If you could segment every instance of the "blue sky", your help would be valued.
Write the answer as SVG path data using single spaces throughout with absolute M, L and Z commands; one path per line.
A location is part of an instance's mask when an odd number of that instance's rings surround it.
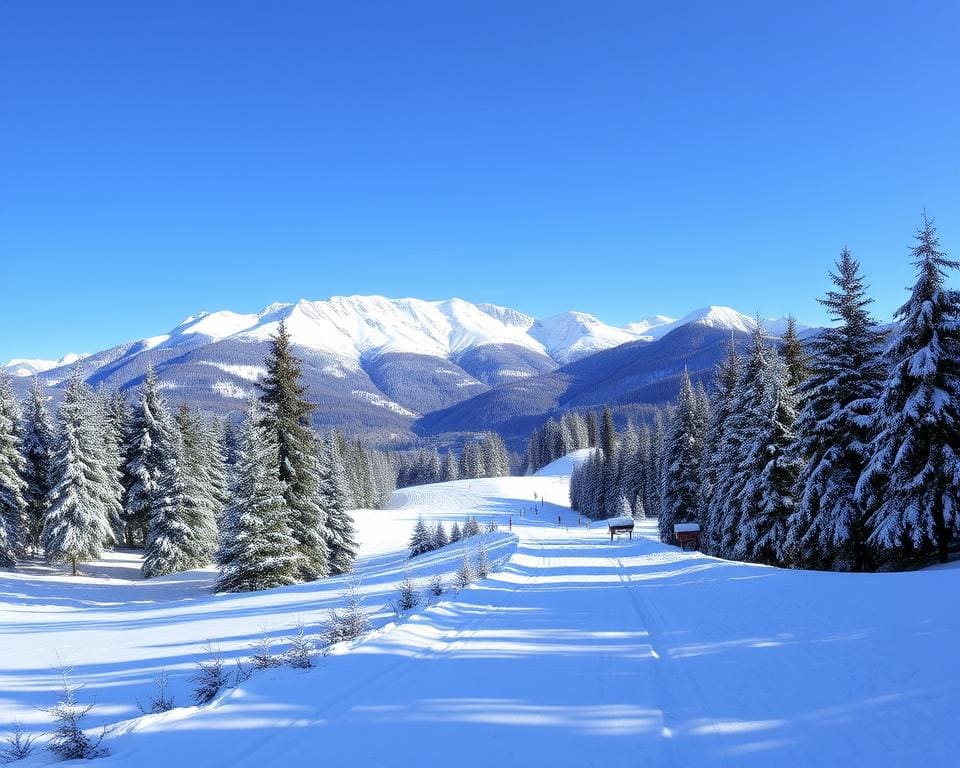
M 845 243 L 862 262 L 884 320 L 901 300 L 912 277 L 905 253 L 924 207 L 937 219 L 945 248 L 960 257 L 960 6 L 956 3 L 837 3 L 443 2 L 34 2 L 0 6 L 0 361 L 15 356 L 53 357 L 163 332 L 199 309 L 253 311 L 271 302 L 357 293 L 494 301 L 541 316 L 576 307 L 618 324 L 654 313 L 679 314 L 708 303 L 819 322 L 826 270 Z

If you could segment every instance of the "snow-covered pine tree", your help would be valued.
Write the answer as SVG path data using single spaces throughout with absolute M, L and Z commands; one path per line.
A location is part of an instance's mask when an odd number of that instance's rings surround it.
M 459 524 L 455 520 L 451 527 L 449 539 L 449 543 L 454 543 L 461 540 L 462 534 Z
M 113 541 L 113 534 L 102 500 L 104 496 L 103 488 L 108 482 L 102 471 L 103 463 L 99 454 L 102 448 L 102 436 L 97 432 L 92 396 L 77 366 L 64 392 L 58 415 L 59 426 L 51 469 L 52 487 L 48 501 L 41 538 L 46 559 L 51 562 L 71 563 L 73 576 L 77 574 L 78 562 L 95 559 L 101 558 L 104 545 Z
M 736 526 L 728 531 L 724 549 L 738 559 L 769 564 L 781 563 L 788 519 L 794 508 L 794 495 L 800 466 L 791 450 L 794 438 L 793 427 L 796 417 L 796 396 L 789 384 L 789 373 L 780 355 L 766 343 L 762 323 L 758 320 L 753 335 L 750 354 L 744 365 L 744 376 L 731 426 L 738 437 L 741 453 L 735 469 L 731 474 L 732 482 L 724 513 L 725 522 L 736 521 Z
M 648 514 L 654 517 L 658 517 L 661 509 L 662 473 L 665 438 L 664 413 L 658 409 L 654 415 L 646 473 L 645 492 L 645 507 Z
M 160 470 L 161 458 L 159 451 L 163 430 L 169 427 L 169 423 L 163 423 L 157 416 L 167 414 L 166 406 L 160 391 L 154 370 L 151 365 L 147 370 L 132 417 L 127 451 L 125 471 L 126 487 L 123 515 L 126 528 L 128 545 L 141 545 L 145 543 L 151 510 L 153 506 L 157 489 L 157 476 Z
M 509 475 L 510 470 L 508 454 L 504 443 L 501 437 L 494 433 L 485 433 L 482 440 L 481 449 L 484 477 L 503 477 Z
M 797 392 L 810 373 L 810 366 L 809 355 L 798 335 L 795 318 L 790 314 L 786 320 L 786 327 L 781 340 L 780 353 L 788 369 L 790 386 Z
M 213 478 L 216 459 L 216 445 L 211 445 L 201 418 L 183 404 L 178 410 L 176 418 L 180 450 L 179 461 L 183 484 L 183 504 L 184 518 L 190 534 L 189 549 L 186 553 L 187 568 L 204 567 L 212 562 L 218 546 L 218 519 L 222 514 L 220 489 L 214 487 Z
M 940 246 L 933 220 L 924 215 L 911 256 L 919 275 L 908 300 L 894 315 L 899 324 L 886 355 L 890 372 L 876 405 L 878 431 L 871 444 L 871 457 L 858 485 L 858 498 L 871 510 L 872 542 L 891 551 L 899 563 L 934 553 L 939 562 L 947 562 L 950 544 L 960 529 L 960 384 L 960 293 L 945 286 L 948 271 L 960 267 L 960 262 L 948 259 Z
M 282 483 L 290 530 L 298 544 L 301 580 L 314 580 L 329 573 L 326 520 L 322 504 L 314 436 L 310 427 L 310 415 L 314 406 L 306 400 L 306 388 L 302 383 L 301 362 L 293 355 L 291 335 L 281 321 L 271 341 L 271 348 L 266 363 L 267 373 L 259 383 L 262 407 L 261 425 L 276 434 L 279 453 L 279 478 Z
M 464 446 L 461 462 L 461 477 L 467 479 L 475 479 L 483 477 L 485 469 L 482 452 L 479 443 L 473 439 L 469 439 Z
M 720 554 L 724 526 L 725 494 L 733 490 L 729 483 L 730 476 L 739 460 L 739 439 L 731 428 L 731 420 L 736 410 L 740 378 L 740 359 L 734 338 L 731 334 L 726 349 L 726 354 L 717 364 L 714 371 L 714 386 L 710 414 L 705 441 L 705 456 L 702 472 L 702 505 L 700 516 L 702 531 L 701 540 L 709 553 Z
M 24 468 L 26 514 L 29 532 L 29 545 L 38 550 L 41 545 L 41 535 L 46 508 L 52 487 L 52 463 L 55 444 L 55 428 L 46 404 L 48 399 L 41 381 L 35 377 L 26 399 L 22 423 L 22 451 L 25 463 Z
M 26 556 L 30 537 L 27 513 L 27 484 L 24 478 L 26 467 L 21 447 L 19 406 L 8 376 L 0 370 L 0 567 L 12 567 Z
M 232 592 L 262 590 L 296 583 L 301 570 L 301 552 L 288 526 L 288 510 L 279 471 L 279 452 L 275 431 L 261 426 L 259 417 L 252 407 L 242 429 L 235 471 L 236 480 L 230 505 L 225 512 L 220 548 L 217 553 L 217 562 L 220 572 L 216 590 Z
M 692 383 L 685 368 L 665 444 L 664 468 L 662 494 L 663 505 L 658 520 L 660 537 L 663 542 L 673 542 L 673 524 L 697 518 L 701 503 L 701 461 L 703 454 L 703 443 L 706 431 L 703 410 L 699 405 Z
M 206 481 L 205 486 L 210 498 L 210 503 L 214 511 L 214 517 L 218 531 L 227 504 L 230 498 L 228 467 L 226 459 L 225 424 L 218 419 L 209 417 L 199 421 L 199 441 Z
M 96 430 L 102 437 L 99 453 L 104 482 L 101 488 L 102 503 L 113 534 L 113 540 L 118 543 L 123 541 L 125 528 L 123 520 L 123 463 L 124 437 L 122 433 L 122 425 L 114 421 L 112 415 L 112 395 L 99 389 L 93 393 L 92 407 L 92 415 L 96 423 Z
M 789 519 L 787 547 L 789 560 L 801 566 L 859 571 L 869 567 L 867 512 L 856 498 L 856 485 L 869 458 L 868 447 L 872 434 L 873 410 L 886 375 L 882 356 L 882 335 L 867 309 L 872 300 L 866 297 L 864 280 L 849 250 L 844 248 L 829 279 L 835 286 L 820 302 L 837 325 L 827 328 L 811 341 L 810 375 L 801 389 L 803 401 L 795 428 L 797 438 L 793 450 L 803 463 L 799 479 L 797 507 Z
M 433 533 L 431 549 L 439 549 L 448 545 L 450 541 L 444 528 L 442 521 L 438 521 L 437 525 Z
M 444 482 L 459 480 L 459 464 L 452 450 L 447 450 L 443 460 L 442 472 L 441 477 Z
M 348 510 L 349 499 L 344 462 L 340 450 L 340 442 L 335 435 L 330 435 L 326 441 L 319 441 L 320 488 L 323 508 L 326 514 L 326 529 L 329 570 L 332 575 L 346 574 L 352 570 L 357 554 L 357 541 L 352 518 Z
M 190 496 L 193 491 L 189 486 L 187 463 L 182 437 L 175 421 L 162 399 L 158 399 L 154 412 L 157 426 L 157 440 L 154 446 L 157 462 L 155 476 L 156 485 L 151 500 L 141 573 L 146 579 L 188 570 L 195 566 L 197 545 L 192 525 L 192 516 L 189 507 L 198 500 Z
M 587 429 L 588 447 L 598 447 L 598 442 L 599 431 L 597 415 L 595 410 L 589 410 L 586 421 Z
M 419 515 L 415 525 L 409 542 L 410 558 L 416 557 L 430 551 L 433 546 L 433 538 L 422 515 Z

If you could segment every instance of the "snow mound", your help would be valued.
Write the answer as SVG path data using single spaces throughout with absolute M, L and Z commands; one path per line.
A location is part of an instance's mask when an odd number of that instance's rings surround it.
M 559 477 L 571 475 L 575 468 L 588 460 L 591 454 L 596 449 L 590 448 L 585 448 L 574 451 L 561 458 L 554 461 L 537 471 L 533 476 L 546 477 Z

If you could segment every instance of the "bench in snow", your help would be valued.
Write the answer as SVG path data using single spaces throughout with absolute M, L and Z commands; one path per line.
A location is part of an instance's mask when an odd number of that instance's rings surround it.
M 677 543 L 683 551 L 695 551 L 699 549 L 700 531 L 700 526 L 696 523 L 678 523 L 674 525 L 674 533 Z
M 634 520 L 630 517 L 619 517 L 607 519 L 606 521 L 612 542 L 615 535 L 625 534 L 629 534 L 629 537 L 632 541 L 632 535 L 634 528 Z

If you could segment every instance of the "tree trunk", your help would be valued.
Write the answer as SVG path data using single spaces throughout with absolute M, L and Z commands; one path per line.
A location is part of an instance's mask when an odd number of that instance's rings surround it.
M 72 567 L 72 576 L 77 576 L 77 561 L 76 557 L 71 559 Z

